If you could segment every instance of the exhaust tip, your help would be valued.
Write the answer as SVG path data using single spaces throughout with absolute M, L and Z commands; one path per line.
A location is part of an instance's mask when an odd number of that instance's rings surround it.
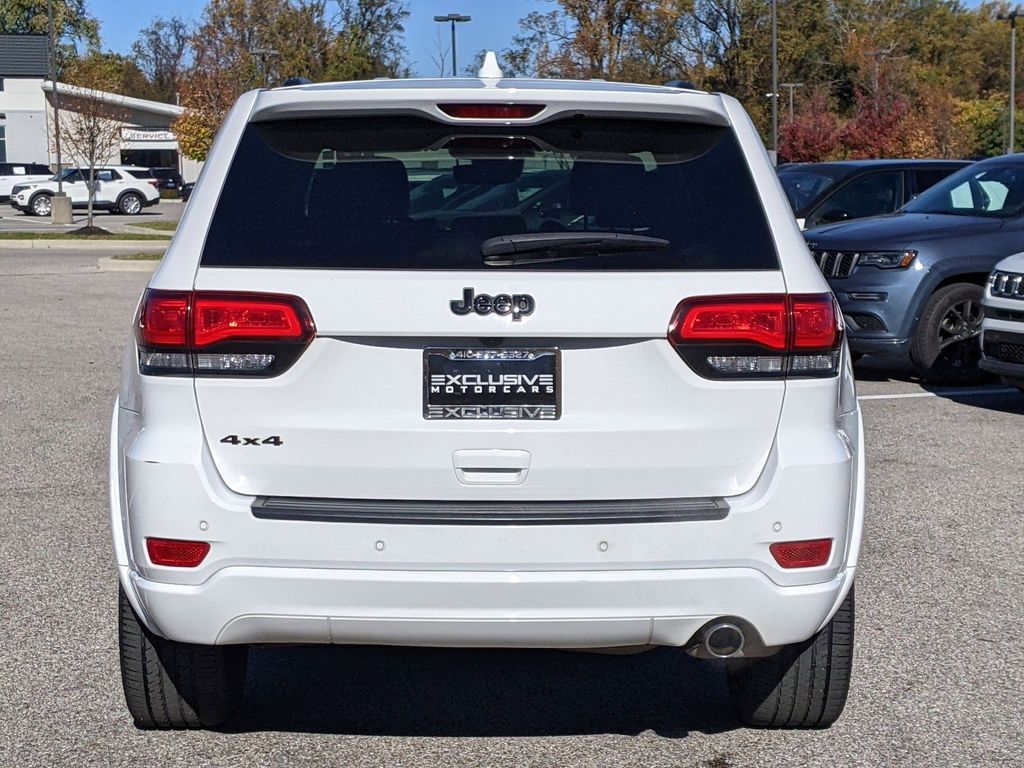
M 742 630 L 734 624 L 728 623 L 719 623 L 710 627 L 704 634 L 704 648 L 712 657 L 724 659 L 734 657 L 742 651 L 745 640 Z

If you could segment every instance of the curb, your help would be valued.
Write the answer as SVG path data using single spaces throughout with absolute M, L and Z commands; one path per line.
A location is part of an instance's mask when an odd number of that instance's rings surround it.
M 132 260 L 118 260 L 111 257 L 106 257 L 98 259 L 98 266 L 101 271 L 145 272 L 153 272 L 160 265 L 161 261 L 157 260 L 146 261 L 142 260 L 138 261 Z
M 171 241 L 169 237 L 166 241 L 156 240 L 142 240 L 138 241 L 122 240 L 89 241 L 79 240 L 48 239 L 32 240 L 0 239 L 0 249 L 33 249 L 76 250 L 165 250 Z

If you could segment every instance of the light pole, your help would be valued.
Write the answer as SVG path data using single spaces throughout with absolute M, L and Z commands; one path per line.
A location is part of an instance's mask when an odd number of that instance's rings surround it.
M 451 41 L 452 63 L 452 77 L 457 77 L 456 46 L 456 23 L 471 22 L 471 16 L 454 13 L 450 13 L 443 16 L 434 16 L 434 21 L 440 23 L 450 22 L 451 26 Z
M 1009 115 L 1009 134 L 1007 155 L 1015 152 L 1015 102 L 1016 36 L 1016 21 L 1021 12 L 1019 6 L 1007 13 L 1001 13 L 997 15 L 997 20 L 1009 20 L 1011 33 L 1010 52 L 1010 92 Z
M 277 56 L 281 54 L 276 49 L 257 47 L 250 50 L 251 55 L 259 57 L 260 61 L 260 65 L 264 80 L 264 85 L 269 87 L 269 70 L 267 66 L 267 58 L 271 56 Z
M 777 21 L 777 0 L 771 0 L 771 36 L 772 96 L 772 146 L 776 159 L 778 154 L 778 91 L 779 87 L 778 78 Z
M 789 121 L 792 123 L 794 119 L 794 93 L 795 89 L 804 85 L 804 83 L 780 83 L 779 87 L 789 89 Z
M 73 220 L 70 201 L 63 191 L 60 121 L 60 105 L 58 88 L 56 80 L 56 43 L 52 0 L 47 0 L 49 49 L 49 77 L 52 87 L 54 117 L 55 147 L 56 155 L 57 193 L 51 200 L 51 224 L 71 224 Z

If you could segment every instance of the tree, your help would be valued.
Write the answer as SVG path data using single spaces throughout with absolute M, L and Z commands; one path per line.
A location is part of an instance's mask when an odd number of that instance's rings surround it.
M 82 44 L 89 50 L 97 50 L 99 45 L 99 22 L 86 11 L 86 0 L 53 0 L 54 26 L 58 47 L 56 52 L 59 66 L 77 56 L 76 44 Z M 0 34 L 14 33 L 48 34 L 48 0 L 1 0 L 0 5 Z
M 150 25 L 141 31 L 138 38 L 132 45 L 132 57 L 136 65 L 145 75 L 150 85 L 150 98 L 169 103 L 175 103 L 179 85 L 179 79 L 186 65 L 191 45 L 193 30 L 191 24 L 178 16 L 167 19 L 156 17 Z
M 131 58 L 111 52 L 104 53 L 94 52 L 87 57 L 70 59 L 66 65 L 60 79 L 70 84 L 90 87 L 98 66 L 105 71 L 104 79 L 110 90 L 122 95 L 140 98 L 153 98 L 152 86 L 148 79 Z
M 99 91 L 109 94 L 115 90 L 118 83 L 118 72 L 109 59 L 98 54 L 75 62 L 76 78 L 81 87 L 88 89 L 86 94 L 61 101 L 66 108 L 70 102 L 70 108 L 63 112 L 61 124 L 61 137 L 65 150 L 80 168 L 88 168 L 88 212 L 86 230 L 90 232 L 93 228 L 94 203 L 96 182 L 95 167 L 108 159 L 120 146 L 122 124 L 129 120 L 129 111 L 120 103 L 108 101 Z
M 840 148 L 839 139 L 839 128 L 836 116 L 830 109 L 826 95 L 820 91 L 812 96 L 805 108 L 792 120 L 781 125 L 779 150 L 780 158 L 787 162 L 817 162 L 832 158 L 838 154 Z
M 557 0 L 558 7 L 548 12 L 532 12 L 520 21 L 520 33 L 514 37 L 512 46 L 503 52 L 503 58 L 510 73 L 544 77 L 591 78 L 646 80 L 657 79 L 665 73 L 671 43 L 676 39 L 675 30 L 684 11 L 691 4 L 686 0 Z
M 304 76 L 313 80 L 336 79 L 361 79 L 402 74 L 404 51 L 399 38 L 408 12 L 399 0 L 338 0 L 336 9 L 325 0 L 210 0 L 192 40 L 193 63 L 181 81 L 181 103 L 187 112 L 173 124 L 183 153 L 195 159 L 204 160 L 213 138 L 231 105 L 248 89 L 277 84 L 291 76 Z

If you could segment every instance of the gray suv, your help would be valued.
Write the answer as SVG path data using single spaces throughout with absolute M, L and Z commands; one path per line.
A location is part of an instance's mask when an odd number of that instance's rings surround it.
M 998 261 L 1024 249 L 1024 153 L 990 159 L 968 166 L 929 189 L 894 214 L 818 228 L 805 233 L 813 256 L 843 308 L 851 350 L 856 354 L 869 354 L 908 359 L 920 376 L 941 383 L 965 383 L 980 377 L 978 337 L 982 321 L 981 296 L 989 273 Z

